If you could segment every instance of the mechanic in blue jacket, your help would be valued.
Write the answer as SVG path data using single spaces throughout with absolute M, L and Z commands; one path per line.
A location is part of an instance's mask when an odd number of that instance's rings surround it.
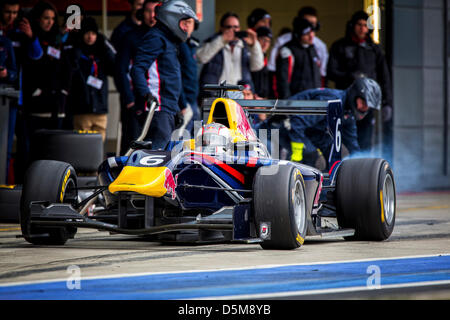
M 341 126 L 342 138 L 342 142 L 347 148 L 351 155 L 360 151 L 357 133 L 356 120 L 361 120 L 368 114 L 369 108 L 380 109 L 382 97 L 380 86 L 374 80 L 367 78 L 357 78 L 350 87 L 345 90 L 327 89 L 312 89 L 301 92 L 289 98 L 291 100 L 341 100 L 343 107 L 342 128 Z M 319 156 L 318 148 L 328 160 L 333 140 L 328 133 L 328 124 L 326 116 L 290 116 L 290 125 L 289 136 L 291 143 L 291 160 L 314 166 Z
M 131 73 L 135 94 L 135 104 L 134 108 L 139 117 L 140 123 L 144 124 L 149 101 L 156 100 L 159 106 L 153 117 L 149 131 L 145 140 L 152 140 L 152 149 L 163 149 L 170 140 L 171 135 L 175 127 L 175 117 L 179 110 L 178 104 L 181 92 L 181 71 L 177 53 L 179 43 L 186 41 L 188 37 L 188 31 L 189 25 L 194 25 L 198 20 L 196 15 L 192 8 L 183 1 L 179 0 L 169 0 L 156 9 L 157 24 L 148 31 L 142 40 L 142 44 L 138 49 Z

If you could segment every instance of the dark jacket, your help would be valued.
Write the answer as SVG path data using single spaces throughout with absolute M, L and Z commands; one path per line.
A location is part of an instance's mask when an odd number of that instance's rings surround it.
M 20 97 L 17 105 L 23 105 L 22 79 L 22 67 L 25 60 L 29 59 L 33 60 L 38 59 L 42 57 L 44 53 L 40 45 L 39 39 L 35 36 L 31 39 L 27 36 L 19 29 L 15 26 L 12 28 L 2 30 L 4 35 L 11 41 L 14 53 L 16 64 L 17 77 L 14 83 L 14 87 L 20 91 Z
M 355 40 L 354 41 L 349 33 L 346 37 L 337 41 L 331 46 L 327 70 L 327 78 L 334 81 L 337 89 L 344 89 L 349 87 L 358 76 L 364 75 L 377 81 L 382 89 L 383 97 L 382 106 L 388 105 L 392 107 L 392 94 L 391 79 L 385 57 L 380 47 L 376 44 L 368 37 L 365 42 L 361 43 Z
M 0 78 L 0 84 L 4 84 L 13 85 L 17 77 L 17 68 L 14 51 L 12 45 L 11 41 L 7 38 L 3 36 L 0 36 L 0 68 L 4 68 L 7 70 L 7 74 L 6 78 Z
M 114 71 L 115 54 L 113 49 L 102 34 L 98 34 L 96 43 L 91 46 L 81 43 L 74 48 L 69 53 L 69 57 L 71 69 L 71 81 L 70 90 L 68 98 L 68 107 L 73 114 L 87 114 L 91 113 L 100 114 L 104 114 L 108 112 L 108 75 L 112 76 Z M 101 88 L 97 88 L 87 83 L 90 77 L 95 77 L 103 82 Z
M 50 32 L 34 31 L 38 39 L 43 53 L 40 58 L 34 59 L 26 56 L 23 65 L 23 99 L 24 109 L 26 113 L 33 114 L 51 113 L 54 115 L 58 113 L 64 113 L 65 106 L 64 101 L 61 97 L 63 91 L 69 91 L 69 73 L 64 69 L 66 56 L 62 49 L 61 35 Z
M 259 97 L 268 98 L 271 96 L 271 76 L 270 72 L 267 67 L 267 58 L 265 58 L 265 64 L 263 69 L 259 71 L 251 73 L 253 82 L 254 84 L 254 91 Z
M 145 25 L 137 27 L 129 31 L 122 39 L 120 43 L 116 48 L 117 49 L 114 80 L 116 87 L 120 94 L 121 105 L 124 106 L 136 101 L 134 95 L 130 72 L 133 65 L 138 48 L 141 43 L 142 39 L 149 29 L 149 27 Z
M 197 70 L 197 62 L 195 58 L 195 54 L 196 50 L 199 45 L 198 40 L 191 38 L 186 42 L 181 43 L 179 47 L 179 59 L 181 67 L 182 79 L 182 91 L 179 102 L 180 109 L 184 109 L 189 103 L 192 106 L 196 105 L 199 91 L 198 85 Z
M 204 84 L 218 84 L 221 75 L 222 75 L 224 59 L 223 50 L 220 50 L 209 62 L 204 65 L 201 71 L 200 78 L 200 84 L 201 88 Z M 244 46 L 242 50 L 241 64 L 242 80 L 253 84 L 251 75 L 250 66 L 250 52 L 247 45 L 245 41 L 243 41 Z M 206 43 L 215 40 L 221 34 L 219 33 L 205 40 Z
M 135 110 L 143 110 L 145 107 L 145 97 L 150 94 L 157 99 L 161 107 L 161 110 L 175 115 L 179 111 L 178 102 L 181 92 L 181 72 L 178 57 L 178 47 L 179 41 L 164 25 L 157 23 L 154 27 L 150 28 L 143 38 L 137 52 L 133 66 L 131 70 L 131 75 L 136 99 Z
M 115 49 L 119 51 L 120 46 L 125 35 L 126 35 L 132 30 L 138 27 L 138 25 L 132 20 L 131 16 L 128 16 L 115 28 L 111 36 L 111 42 Z
M 306 48 L 301 45 L 298 40 L 294 39 L 284 45 L 279 51 L 279 55 L 276 62 L 276 74 L 278 98 L 285 99 L 296 93 L 309 89 L 321 87 L 321 80 L 320 69 L 317 63 L 319 59 L 316 51 L 313 45 L 309 46 Z

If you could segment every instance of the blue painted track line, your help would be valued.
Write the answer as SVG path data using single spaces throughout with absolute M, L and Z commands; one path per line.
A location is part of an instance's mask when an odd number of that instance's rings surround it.
M 368 278 L 373 274 L 367 270 L 371 266 L 378 266 L 380 273 L 381 286 L 412 284 L 419 284 L 425 282 L 450 281 L 450 255 L 437 256 L 333 263 L 320 263 L 308 265 L 294 265 L 234 270 L 227 270 L 155 274 L 109 278 L 81 279 L 81 289 L 68 290 L 66 281 L 62 281 L 0 286 L 0 300 L 40 299 L 61 300 L 71 299 L 92 300 L 100 299 L 104 300 L 173 299 L 193 299 L 248 295 L 283 294 L 316 290 L 341 289 L 359 287 L 366 287 Z

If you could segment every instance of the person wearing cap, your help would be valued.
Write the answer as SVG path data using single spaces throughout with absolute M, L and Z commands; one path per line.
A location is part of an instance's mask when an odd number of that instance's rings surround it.
M 331 46 L 328 67 L 328 78 L 334 82 L 337 89 L 342 89 L 346 88 L 357 78 L 363 76 L 371 78 L 375 80 L 380 84 L 383 95 L 382 107 L 383 133 L 383 139 L 387 137 L 392 137 L 392 104 L 393 100 L 390 74 L 385 57 L 380 47 L 372 41 L 367 23 L 369 17 L 367 13 L 363 11 L 355 12 L 347 24 L 346 34 L 344 38 L 338 40 Z M 358 132 L 358 139 L 361 149 L 365 151 L 370 151 L 372 147 L 372 139 L 374 124 L 374 118 L 372 109 L 365 118 L 357 122 Z M 389 154 L 384 156 L 390 158 Z
M 92 131 L 98 131 L 102 136 L 104 142 L 106 137 L 108 105 L 108 76 L 112 76 L 114 71 L 115 52 L 112 46 L 103 35 L 99 33 L 98 26 L 94 18 L 90 17 L 85 17 L 81 23 L 81 28 L 78 39 L 73 48 L 67 52 L 71 71 L 69 95 L 67 101 L 67 106 L 73 115 L 73 126 L 75 130 Z
M 116 47 L 117 50 L 114 79 L 116 87 L 120 94 L 121 116 L 121 127 L 122 133 L 120 150 L 120 154 L 125 154 L 130 147 L 131 143 L 138 138 L 142 130 L 133 108 L 135 104 L 135 98 L 132 85 L 130 71 L 132 67 L 137 51 L 142 39 L 152 26 L 156 25 L 156 7 L 160 5 L 162 1 L 156 0 L 145 0 L 141 8 L 135 14 L 137 20 L 141 22 L 140 25 L 136 26 L 127 32 L 121 39 Z
M 306 6 L 301 8 L 298 13 L 297 16 L 301 18 L 304 18 L 310 22 L 313 26 L 315 34 L 313 42 L 314 47 L 317 53 L 320 63 L 320 71 L 322 78 L 322 86 L 325 86 L 326 82 L 326 75 L 328 59 L 329 56 L 327 46 L 317 35 L 317 33 L 320 29 L 320 23 L 318 19 L 318 15 L 317 10 L 313 7 Z M 276 59 L 278 55 L 279 49 L 288 42 L 292 40 L 292 32 L 288 32 L 284 33 L 277 38 L 273 47 L 271 51 L 268 64 L 268 68 L 270 72 L 276 72 Z
M 289 99 L 296 100 L 340 100 L 342 103 L 343 113 L 341 129 L 342 144 L 346 147 L 350 155 L 354 155 L 361 151 L 358 143 L 357 134 L 356 121 L 360 121 L 366 117 L 370 110 L 374 109 L 379 110 L 382 98 L 381 88 L 375 80 L 367 78 L 358 78 L 347 88 L 343 90 L 323 88 L 306 90 L 290 97 Z M 334 164 L 328 163 L 333 142 L 331 137 L 328 132 L 328 121 L 326 116 L 294 116 L 289 117 L 290 128 L 289 129 L 289 138 L 291 142 L 291 160 L 313 166 L 317 166 L 317 161 L 322 153 L 327 163 L 326 168 Z
M 154 115 L 146 139 L 152 142 L 152 149 L 163 149 L 171 139 L 172 132 L 176 129 L 176 116 L 179 112 L 179 100 L 182 88 L 182 81 L 181 70 L 178 55 L 178 45 L 187 40 L 190 35 L 189 30 L 193 29 L 198 20 L 196 14 L 188 4 L 180 0 L 169 0 L 156 8 L 156 24 L 145 34 L 137 51 L 131 73 L 135 95 L 135 104 L 133 108 L 139 118 L 141 125 L 145 123 L 149 102 L 156 102 L 158 106 Z
M 278 98 L 285 99 L 299 92 L 309 89 L 321 87 L 320 64 L 318 56 L 313 44 L 314 36 L 314 26 L 307 20 L 302 18 L 296 17 L 293 22 L 293 39 L 281 48 L 277 59 L 276 82 L 278 94 Z
M 247 20 L 247 26 L 255 31 L 259 28 L 262 27 L 271 28 L 271 21 L 272 19 L 269 13 L 265 10 L 261 8 L 255 8 L 248 17 Z
M 239 80 L 252 81 L 251 72 L 255 72 L 261 70 L 264 66 L 264 56 L 260 44 L 257 40 L 257 35 L 254 30 L 248 29 L 245 35 L 241 33 L 239 16 L 231 12 L 227 12 L 221 17 L 220 24 L 220 31 L 205 41 L 197 51 L 197 60 L 203 65 L 200 77 L 200 85 L 209 84 L 217 84 L 226 81 L 226 83 L 235 85 Z
M 260 97 L 265 98 L 269 98 L 271 91 L 271 82 L 269 70 L 267 68 L 268 59 L 267 58 L 267 53 L 272 41 L 272 32 L 270 28 L 263 26 L 257 29 L 256 31 L 258 38 L 260 44 L 264 55 L 264 67 L 260 71 L 256 71 L 251 73 L 255 89 L 255 94 Z

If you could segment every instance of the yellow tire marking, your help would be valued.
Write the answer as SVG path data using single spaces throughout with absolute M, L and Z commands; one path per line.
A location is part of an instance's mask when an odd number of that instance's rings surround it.
M 0 229 L 0 232 L 13 231 L 18 231 L 22 230 L 18 227 L 14 227 L 16 228 L 8 228 Z
M 301 234 L 297 234 L 296 241 L 297 239 L 297 242 L 301 244 L 302 246 L 304 242 L 304 238 L 299 235 Z
M 65 192 L 66 184 L 71 172 L 69 168 L 69 170 L 67 172 L 63 182 L 62 189 L 60 195 L 60 202 L 63 202 L 64 192 Z
M 0 188 L 14 189 L 16 186 L 17 185 L 0 185 Z
M 385 222 L 384 211 L 384 205 L 382 192 L 380 189 L 380 194 L 381 210 L 381 220 L 383 224 Z

